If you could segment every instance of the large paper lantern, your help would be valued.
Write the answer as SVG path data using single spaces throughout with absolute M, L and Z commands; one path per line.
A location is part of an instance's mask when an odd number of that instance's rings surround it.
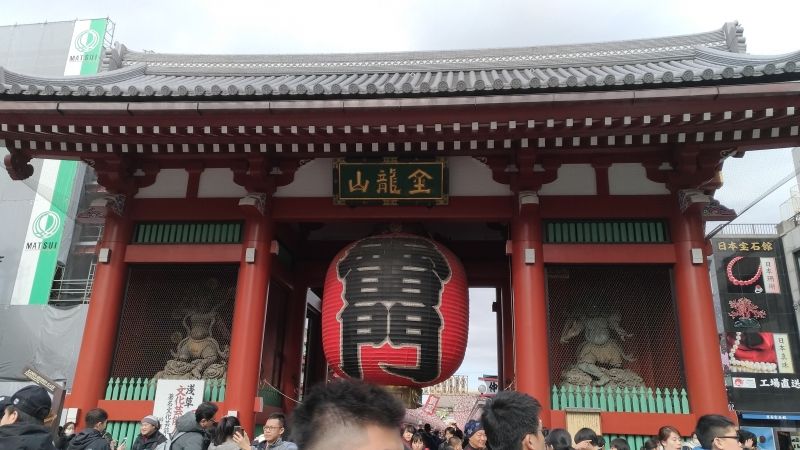
M 432 240 L 406 233 L 393 233 L 370 237 L 354 242 L 339 252 L 330 265 L 326 276 L 322 307 L 323 349 L 328 362 L 339 376 L 361 379 L 382 385 L 423 387 L 438 383 L 450 377 L 462 362 L 467 341 L 468 327 L 468 304 L 467 283 L 463 267 L 452 252 Z

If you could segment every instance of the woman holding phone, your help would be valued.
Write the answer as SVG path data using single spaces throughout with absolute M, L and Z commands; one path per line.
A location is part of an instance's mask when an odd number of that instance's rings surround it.
M 237 417 L 226 416 L 221 419 L 217 425 L 213 433 L 213 439 L 208 449 L 209 450 L 238 450 L 242 447 L 234 441 L 234 435 L 237 434 L 242 435 L 242 429 L 239 421 Z

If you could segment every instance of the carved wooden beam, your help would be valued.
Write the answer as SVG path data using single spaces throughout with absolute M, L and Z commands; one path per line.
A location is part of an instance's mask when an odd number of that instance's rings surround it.
M 28 178 L 33 175 L 34 169 L 30 162 L 31 158 L 20 151 L 11 149 L 9 149 L 11 153 L 4 157 L 4 163 L 9 176 L 13 180 L 23 180 Z
M 116 194 L 123 194 L 132 197 L 137 193 L 140 188 L 146 187 L 152 185 L 155 181 L 160 168 L 155 162 L 150 161 L 138 162 L 131 157 L 126 156 L 107 159 L 85 159 L 84 162 L 93 167 L 97 175 L 98 183 L 106 188 L 110 192 Z

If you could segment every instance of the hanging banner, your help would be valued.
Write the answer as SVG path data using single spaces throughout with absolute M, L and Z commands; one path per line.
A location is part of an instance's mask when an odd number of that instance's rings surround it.
M 159 418 L 161 425 L 161 432 L 166 435 L 170 435 L 175 429 L 177 420 L 185 413 L 194 410 L 202 403 L 205 386 L 205 380 L 158 380 L 157 385 L 154 403 L 153 415 Z
M 76 161 L 44 160 L 42 164 L 25 239 L 22 245 L 22 252 L 10 304 L 15 305 L 43 305 L 48 303 L 52 284 L 59 258 L 65 259 L 67 248 L 61 248 L 64 243 L 69 246 L 74 220 L 69 213 L 70 209 L 77 200 L 76 183 L 83 181 L 77 176 L 80 164 Z M 75 20 L 68 54 L 65 62 L 64 75 L 89 75 L 97 73 L 100 64 L 105 36 L 108 23 L 108 19 Z

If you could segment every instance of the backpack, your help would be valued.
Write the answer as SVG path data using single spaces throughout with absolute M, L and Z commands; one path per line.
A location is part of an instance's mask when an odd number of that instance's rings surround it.
M 173 442 L 186 433 L 187 432 L 176 432 L 169 436 L 166 436 L 167 440 L 159 444 L 153 450 L 170 450 Z

